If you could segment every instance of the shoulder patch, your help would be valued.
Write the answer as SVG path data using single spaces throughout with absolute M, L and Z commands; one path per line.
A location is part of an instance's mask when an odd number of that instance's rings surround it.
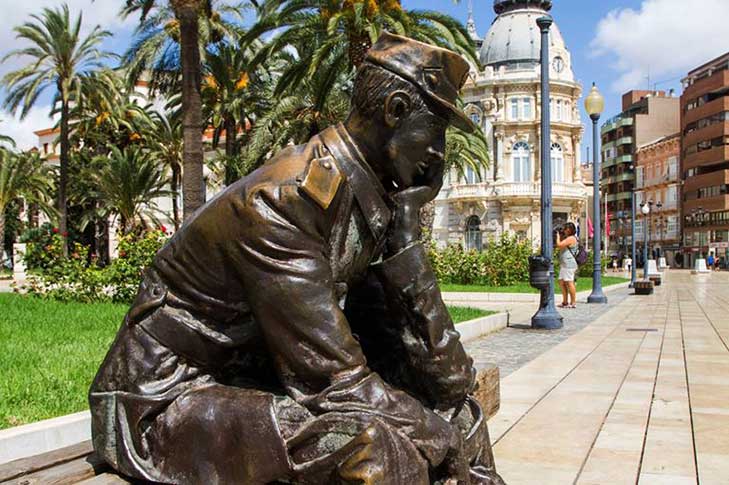
M 304 179 L 301 185 L 301 189 L 324 209 L 327 209 L 336 195 L 338 189 L 343 179 L 343 176 L 340 171 L 332 156 L 329 155 L 318 158 L 314 158 L 310 163 Z

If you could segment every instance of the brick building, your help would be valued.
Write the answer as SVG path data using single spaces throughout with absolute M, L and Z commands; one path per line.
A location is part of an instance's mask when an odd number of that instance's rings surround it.
M 689 72 L 686 78 L 682 80 L 684 91 L 681 97 L 681 114 L 682 148 L 681 167 L 684 184 L 683 188 L 684 246 L 689 265 L 699 254 L 706 255 L 707 251 L 714 253 L 725 261 L 729 260 L 729 193 L 727 189 L 729 184 L 729 52 Z
M 607 208 L 611 231 L 608 247 L 612 253 L 626 252 L 630 247 L 631 197 L 635 182 L 634 167 L 638 148 L 680 131 L 680 109 L 679 98 L 663 91 L 649 91 L 631 90 L 622 96 L 622 112 L 604 123 L 601 128 L 602 146 L 601 189 L 607 200 Z
M 671 267 L 681 267 L 684 258 L 675 256 L 680 252 L 681 240 L 681 193 L 680 154 L 681 140 L 679 132 L 638 147 L 636 153 L 635 178 L 636 200 L 636 239 L 637 247 L 641 253 L 647 238 L 651 255 L 657 258 L 664 256 Z M 648 217 L 641 215 L 639 203 L 653 201 L 652 212 Z M 625 234 L 618 234 L 619 238 L 631 233 L 629 226 Z

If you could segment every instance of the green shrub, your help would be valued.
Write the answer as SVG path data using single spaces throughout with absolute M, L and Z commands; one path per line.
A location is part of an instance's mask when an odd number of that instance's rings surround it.
M 441 283 L 460 284 L 470 284 L 496 286 L 507 286 L 521 282 L 528 281 L 528 257 L 533 253 L 529 242 L 508 234 L 502 234 L 500 238 L 488 241 L 483 251 L 466 251 L 459 245 L 450 245 L 443 249 L 437 249 L 432 241 L 429 247 L 430 260 L 437 278 Z
M 156 253 L 167 242 L 167 237 L 162 230 L 149 231 L 140 237 L 124 236 L 119 240 L 118 256 L 107 269 L 108 279 L 112 294 L 112 301 L 117 302 L 131 302 L 136 295 L 144 269 L 150 265 Z
M 44 262 L 43 266 L 39 267 L 37 275 L 29 276 L 26 290 L 30 293 L 41 297 L 63 301 L 95 302 L 100 301 L 106 301 L 110 299 L 105 289 L 107 279 L 103 269 L 88 264 L 89 249 L 77 243 L 68 257 L 56 256 L 65 241 L 62 236 L 55 234 L 52 242 L 47 248 L 53 257 Z
M 66 236 L 59 233 L 59 229 L 54 227 L 49 223 L 45 223 L 39 227 L 27 229 L 19 238 L 19 242 L 27 244 L 23 257 L 24 263 L 28 269 L 44 269 L 54 265 L 63 256 L 63 242 Z
M 57 234 L 53 235 L 51 244 L 46 247 L 48 251 L 53 257 L 43 260 L 37 275 L 29 277 L 27 285 L 23 289 L 40 297 L 64 301 L 130 303 L 136 294 L 144 270 L 152 261 L 156 253 L 168 239 L 162 230 L 154 230 L 139 236 L 122 236 L 119 245 L 119 257 L 113 260 L 109 266 L 100 269 L 89 257 L 89 248 L 77 243 L 67 258 L 63 257 L 61 251 L 64 238 Z

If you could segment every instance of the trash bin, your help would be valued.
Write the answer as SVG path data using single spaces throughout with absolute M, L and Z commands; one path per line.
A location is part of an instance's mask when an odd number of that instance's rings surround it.
M 550 269 L 551 259 L 540 255 L 541 256 L 529 256 L 529 282 L 531 287 L 542 290 L 549 287 L 551 276 Z

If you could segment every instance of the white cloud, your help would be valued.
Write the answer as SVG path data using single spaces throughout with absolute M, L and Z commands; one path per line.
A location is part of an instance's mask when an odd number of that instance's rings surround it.
M 80 12 L 83 13 L 82 35 L 86 34 L 97 25 L 113 34 L 130 31 L 138 21 L 138 16 L 131 16 L 125 20 L 120 17 L 119 13 L 124 2 L 117 0 L 65 0 L 69 7 L 71 19 L 75 20 Z M 8 113 L 0 111 L 0 134 L 11 136 L 16 140 L 19 148 L 24 149 L 36 146 L 37 138 L 32 132 L 53 126 L 53 121 L 48 117 L 50 100 L 53 90 L 48 88 L 37 104 L 22 121 Z M 3 10 L 3 27 L 0 31 L 0 59 L 12 50 L 25 46 L 15 36 L 14 27 L 30 20 L 30 14 L 40 15 L 44 7 L 57 8 L 63 3 L 59 0 L 27 0 L 7 5 Z M 26 59 L 12 58 L 0 65 L 0 76 L 25 64 Z M 105 42 L 104 49 L 118 51 L 119 46 L 113 40 Z M 0 98 L 4 98 L 5 92 L 0 88 Z
M 31 109 L 25 119 L 14 118 L 10 115 L 6 113 L 0 114 L 0 134 L 12 137 L 16 142 L 18 149 L 23 150 L 38 146 L 38 138 L 34 133 L 34 131 L 52 127 L 55 121 L 49 117 L 50 109 L 50 105 L 38 105 Z
M 684 75 L 691 69 L 720 55 L 729 49 L 729 31 L 726 27 L 726 20 L 729 16 L 729 0 L 644 0 L 639 10 L 624 8 L 613 10 L 598 22 L 592 45 L 598 55 L 612 60 L 610 67 L 619 73 L 611 88 L 619 92 L 648 85 L 646 78 L 649 74 L 652 83 Z
M 87 33 L 97 25 L 113 33 L 119 30 L 132 28 L 138 21 L 138 16 L 131 16 L 126 19 L 122 19 L 119 14 L 124 2 L 117 0 L 65 0 L 69 7 L 70 17 L 75 20 L 80 12 L 83 14 L 82 31 Z M 4 56 L 7 52 L 20 46 L 13 28 L 29 20 L 32 14 L 40 15 L 43 8 L 60 8 L 62 2 L 58 0 L 26 0 L 21 2 L 14 2 L 12 8 L 8 5 L 3 11 L 3 27 L 0 31 L 0 57 Z

